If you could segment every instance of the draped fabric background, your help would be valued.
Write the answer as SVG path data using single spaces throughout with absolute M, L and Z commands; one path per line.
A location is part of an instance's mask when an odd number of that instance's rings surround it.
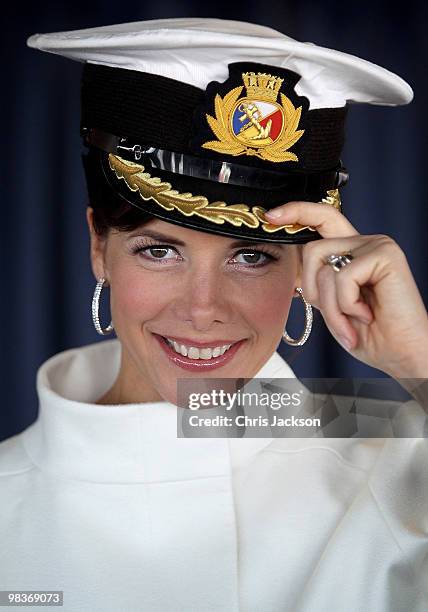
M 428 216 L 426 178 L 426 104 L 428 90 L 426 76 L 426 29 L 428 10 L 422 3 L 407 3 L 394 9 L 392 3 L 297 2 L 255 1 L 226 6 L 189 1 L 156 3 L 128 1 L 124 3 L 75 0 L 67 6 L 57 2 L 16 3 L 3 10 L 2 55 L 3 86 L 2 141 L 1 308 L 2 337 L 1 362 L 3 406 L 0 415 L 0 439 L 7 438 L 28 426 L 37 416 L 35 376 L 39 364 L 61 350 L 101 340 L 93 328 L 90 309 L 95 282 L 89 264 L 89 242 L 85 217 L 87 201 L 80 158 L 79 115 L 79 84 L 81 64 L 26 48 L 25 40 L 30 34 L 90 27 L 146 19 L 189 16 L 239 19 L 274 27 L 295 38 L 358 55 L 398 73 L 412 85 L 416 97 L 410 105 L 398 108 L 353 105 L 348 115 L 347 139 L 343 159 L 351 175 L 350 182 L 342 193 L 345 213 L 362 234 L 389 234 L 403 247 L 423 297 L 428 302 L 428 271 L 426 267 Z M 299 377 L 374 377 L 386 375 L 355 360 L 342 349 L 330 335 L 319 312 L 315 311 L 314 330 L 305 346 L 298 349 L 282 345 L 280 350 Z M 293 302 L 287 330 L 293 336 L 301 334 L 304 310 L 299 299 Z M 110 316 L 103 304 L 103 322 Z

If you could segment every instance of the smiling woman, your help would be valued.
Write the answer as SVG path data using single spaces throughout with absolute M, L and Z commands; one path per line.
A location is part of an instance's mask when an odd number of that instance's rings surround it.
M 150 220 L 134 232 L 112 231 L 101 237 L 93 229 L 93 210 L 89 207 L 88 216 L 92 245 L 92 265 L 96 278 L 105 278 L 111 288 L 110 298 L 112 318 L 116 332 L 122 343 L 122 359 L 120 373 L 112 388 L 99 403 L 145 402 L 165 399 L 177 405 L 177 378 L 193 377 L 196 372 L 207 377 L 253 377 L 275 351 L 284 328 L 297 277 L 299 260 L 296 245 L 269 244 L 245 242 L 173 225 L 158 219 Z
M 96 281 L 92 306 L 95 329 L 101 336 L 115 331 L 117 338 L 63 351 L 43 363 L 36 376 L 40 415 L 29 428 L 0 444 L 0 590 L 61 591 L 66 612 L 84 611 L 311 612 L 405 612 L 427 610 L 428 502 L 426 423 L 426 379 L 428 375 L 428 321 L 425 307 L 402 250 L 388 235 L 361 235 L 342 213 L 340 191 L 348 177 L 341 160 L 347 103 L 407 104 L 413 95 L 408 83 L 383 68 L 347 54 L 294 40 L 277 31 L 255 24 L 215 19 L 184 18 L 148 21 L 30 37 L 29 46 L 82 61 L 82 133 L 87 150 L 83 158 L 89 197 L 87 212 L 92 270 Z M 310 394 L 276 350 L 282 338 L 291 345 L 304 345 L 312 329 L 312 307 L 318 308 L 332 334 L 353 356 L 397 379 L 416 398 L 404 403 L 362 397 Z M 293 296 L 302 301 L 306 319 L 301 337 L 293 340 L 285 330 Z M 109 287 L 111 324 L 102 327 L 98 308 L 102 287 Z M 181 385 L 191 390 L 192 404 L 182 405 Z M 193 421 L 218 424 L 192 433 Z M 246 393 L 246 381 L 256 385 L 256 393 Z M 191 410 L 203 408 L 201 420 Z M 226 395 L 230 404 L 217 403 Z

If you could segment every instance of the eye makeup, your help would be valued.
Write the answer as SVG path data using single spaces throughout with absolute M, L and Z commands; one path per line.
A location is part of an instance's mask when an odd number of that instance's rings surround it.
M 175 248 L 170 244 L 163 243 L 150 236 L 139 235 L 130 247 L 130 252 L 133 256 L 139 254 L 148 261 L 157 263 L 163 265 L 168 262 L 174 261 L 175 257 L 166 257 L 154 255 L 156 253 L 165 255 L 169 251 L 174 251 L 181 260 L 181 256 Z M 235 259 L 240 256 L 247 255 L 262 254 L 265 258 L 264 262 L 254 264 L 248 261 L 244 264 L 240 263 L 235 263 L 235 267 L 254 268 L 260 268 L 279 259 L 281 254 L 277 252 L 281 250 L 271 245 L 267 245 L 263 243 L 250 243 L 241 241 L 235 244 L 246 246 L 233 254 L 232 259 Z M 152 256 L 144 254 L 150 252 Z M 231 244 L 229 248 L 233 248 Z

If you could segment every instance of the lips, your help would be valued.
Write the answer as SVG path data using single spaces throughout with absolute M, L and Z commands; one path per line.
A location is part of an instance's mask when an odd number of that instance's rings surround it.
M 183 369 L 198 372 L 209 371 L 223 366 L 231 360 L 242 345 L 247 340 L 245 339 L 241 340 L 232 345 L 223 355 L 209 359 L 191 359 L 177 353 L 170 346 L 165 338 L 159 334 L 153 333 L 160 346 L 166 355 L 174 364 Z

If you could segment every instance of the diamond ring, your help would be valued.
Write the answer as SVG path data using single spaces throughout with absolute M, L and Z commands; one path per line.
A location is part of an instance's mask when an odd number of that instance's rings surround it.
M 347 251 L 339 255 L 333 254 L 328 256 L 325 263 L 329 265 L 338 273 L 342 268 L 351 263 L 352 259 L 354 258 L 350 251 Z

